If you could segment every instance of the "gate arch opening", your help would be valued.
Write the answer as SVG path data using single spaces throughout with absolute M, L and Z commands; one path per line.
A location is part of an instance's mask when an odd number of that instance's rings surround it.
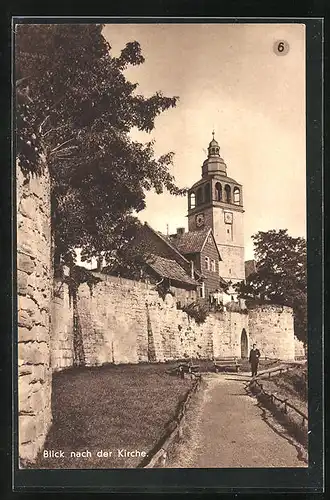
M 244 359 L 248 358 L 248 339 L 247 334 L 245 328 L 242 329 L 241 338 L 241 358 Z

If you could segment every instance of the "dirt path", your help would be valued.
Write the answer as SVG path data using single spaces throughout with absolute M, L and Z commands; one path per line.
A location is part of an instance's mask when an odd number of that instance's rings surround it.
M 203 377 L 205 388 L 200 390 L 196 399 L 187 414 L 184 440 L 179 443 L 175 451 L 170 458 L 167 467 L 172 468 L 205 468 L 274 467 L 307 467 L 306 455 L 302 447 L 289 436 L 281 425 L 276 422 L 268 411 L 259 406 L 257 399 L 248 393 L 247 384 L 250 376 L 242 374 L 208 374 Z

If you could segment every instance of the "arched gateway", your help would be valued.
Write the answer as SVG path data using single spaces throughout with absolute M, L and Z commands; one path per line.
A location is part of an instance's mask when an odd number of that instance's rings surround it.
M 242 329 L 241 338 L 241 358 L 243 359 L 248 357 L 248 341 L 247 334 L 245 328 Z

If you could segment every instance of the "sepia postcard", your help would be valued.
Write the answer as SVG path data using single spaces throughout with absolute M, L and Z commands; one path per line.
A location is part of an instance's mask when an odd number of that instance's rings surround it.
M 17 333 L 15 371 L 17 380 L 17 470 L 46 470 L 191 469 L 281 469 L 308 471 L 310 430 L 308 387 L 310 380 L 307 302 L 307 200 L 309 185 L 307 171 L 306 24 L 302 22 L 147 22 L 37 21 L 22 18 L 14 23 L 14 117 L 17 256 Z

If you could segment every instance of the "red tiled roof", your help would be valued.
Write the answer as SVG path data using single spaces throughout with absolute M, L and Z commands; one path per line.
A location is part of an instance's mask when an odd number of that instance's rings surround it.
M 169 259 L 153 254 L 146 260 L 147 264 L 158 274 L 163 277 L 164 277 L 181 282 L 193 285 L 197 284 L 195 280 L 190 277 L 189 275 L 176 261 Z
M 179 251 L 184 254 L 193 253 L 197 253 L 201 252 L 203 246 L 206 238 L 210 232 L 210 228 L 198 231 L 192 231 L 186 232 L 182 234 L 177 234 L 169 236 L 171 243 L 174 244 Z

